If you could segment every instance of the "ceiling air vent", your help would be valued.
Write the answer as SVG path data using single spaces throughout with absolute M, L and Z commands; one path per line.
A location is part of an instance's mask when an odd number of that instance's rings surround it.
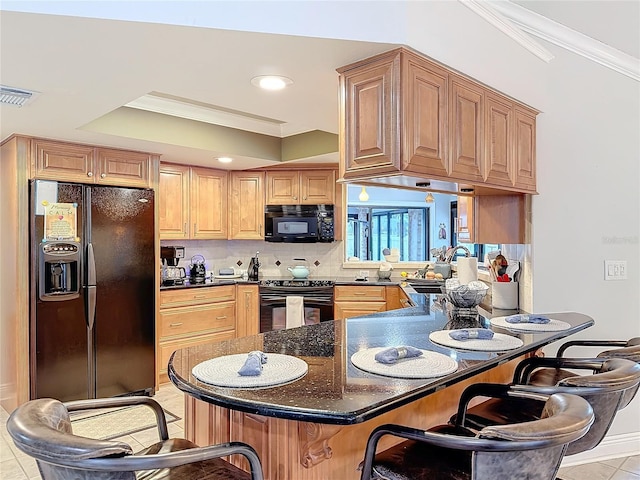
M 20 107 L 24 106 L 34 98 L 37 96 L 37 92 L 34 92 L 26 90 L 0 85 L 0 104 L 5 105 L 12 105 L 10 106 Z

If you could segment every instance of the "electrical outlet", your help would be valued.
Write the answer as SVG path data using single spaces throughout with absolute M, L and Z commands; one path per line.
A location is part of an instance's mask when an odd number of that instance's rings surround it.
M 369 276 L 369 270 L 360 270 L 359 273 L 359 278 L 368 278 Z
M 627 260 L 605 260 L 604 265 L 604 280 L 627 280 Z

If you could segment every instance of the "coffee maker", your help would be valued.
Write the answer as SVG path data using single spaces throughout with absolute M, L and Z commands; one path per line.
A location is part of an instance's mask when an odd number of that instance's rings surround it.
M 184 285 L 186 274 L 185 268 L 178 266 L 180 259 L 185 257 L 185 249 L 181 246 L 161 246 L 161 253 L 160 253 L 162 264 L 161 277 L 162 275 L 162 285 L 165 286 Z

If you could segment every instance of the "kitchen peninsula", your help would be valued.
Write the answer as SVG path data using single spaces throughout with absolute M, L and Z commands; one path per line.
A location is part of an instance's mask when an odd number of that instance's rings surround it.
M 461 391 L 469 384 L 480 382 L 509 382 L 516 362 L 545 345 L 593 325 L 593 319 L 580 313 L 555 313 L 548 316 L 570 324 L 568 329 L 553 332 L 523 333 L 492 327 L 495 332 L 519 338 L 523 345 L 507 351 L 462 351 L 434 344 L 429 339 L 429 333 L 448 328 L 449 318 L 435 303 L 435 295 L 424 295 L 422 304 L 409 308 L 216 342 L 180 349 L 171 356 L 168 373 L 172 382 L 186 394 L 185 435 L 201 445 L 230 441 L 247 441 L 259 451 L 266 479 L 358 479 L 357 467 L 362 458 L 367 437 L 375 426 L 385 423 L 399 423 L 424 428 L 446 421 L 453 412 Z M 272 387 L 256 389 L 217 387 L 197 380 L 192 373 L 193 367 L 207 360 L 234 354 L 243 354 L 253 350 L 296 357 L 307 362 L 308 372 L 296 381 Z M 353 354 L 365 348 L 410 345 L 424 350 L 442 353 L 458 362 L 457 371 L 439 377 L 422 379 L 395 378 L 368 373 L 354 366 L 350 359 Z M 478 317 L 476 321 L 484 327 L 490 326 L 488 318 Z

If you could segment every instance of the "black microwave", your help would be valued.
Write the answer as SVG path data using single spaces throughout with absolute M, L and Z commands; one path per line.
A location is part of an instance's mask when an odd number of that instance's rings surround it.
M 334 242 L 334 222 L 333 205 L 266 205 L 265 210 L 265 241 L 272 242 L 298 242 L 303 243 Z

